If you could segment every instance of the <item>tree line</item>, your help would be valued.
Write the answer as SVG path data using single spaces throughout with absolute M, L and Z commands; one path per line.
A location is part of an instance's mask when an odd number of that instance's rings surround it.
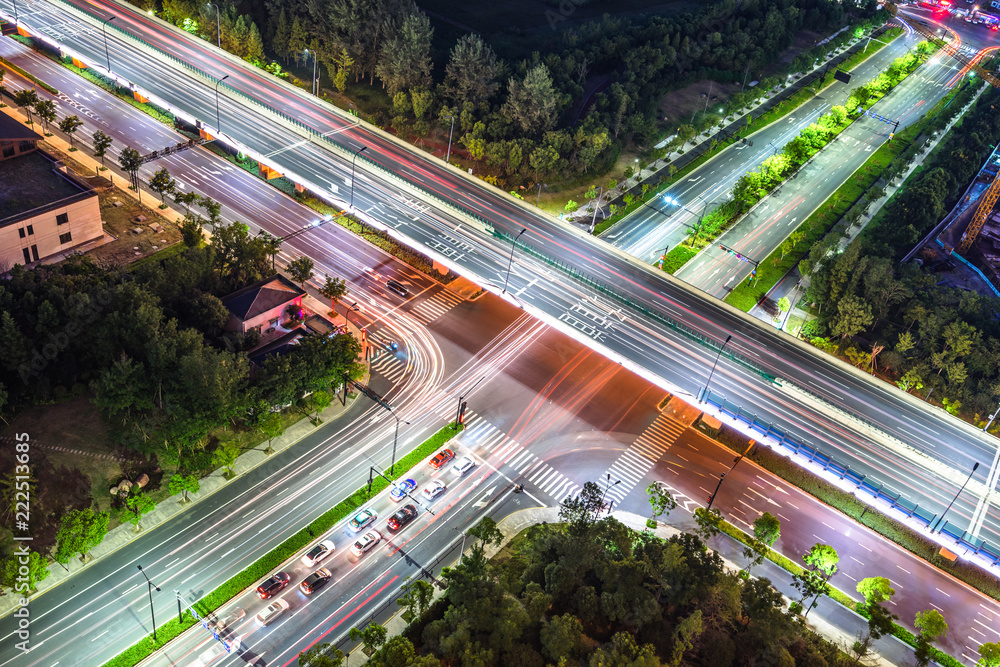
M 961 411 L 982 427 L 1000 395 L 1000 326 L 997 299 L 942 283 L 931 267 L 915 262 L 900 265 L 899 260 L 953 208 L 1000 138 L 1000 122 L 993 108 L 1000 100 L 1000 94 L 992 88 L 983 94 L 945 141 L 924 163 L 924 170 L 914 175 L 855 240 L 840 253 L 820 245 L 802 265 L 804 273 L 812 271 L 805 299 L 813 304 L 818 318 L 805 324 L 801 333 L 819 347 L 844 356 L 858 367 L 884 375 L 905 391 L 919 392 L 922 398 L 931 395 L 954 415 Z
M 364 107 L 373 96 L 359 87 L 383 89 L 386 94 L 368 108 L 377 124 L 391 123 L 400 135 L 419 139 L 431 133 L 449 132 L 453 122 L 457 141 L 472 159 L 484 162 L 489 176 L 510 186 L 609 170 L 625 145 L 647 146 L 658 137 L 656 110 L 662 94 L 696 80 L 742 81 L 778 58 L 801 29 L 831 33 L 846 24 L 849 10 L 854 18 L 873 19 L 878 11 L 873 0 L 849 6 L 829 0 L 759 0 L 753 3 L 717 2 L 701 10 L 670 17 L 654 14 L 605 18 L 565 30 L 529 58 L 513 62 L 505 61 L 481 36 L 467 33 L 450 46 L 436 43 L 430 18 L 411 0 L 351 0 L 341 3 L 312 3 L 272 0 L 266 3 L 221 3 L 222 46 L 250 60 L 260 60 L 253 35 L 261 33 L 265 53 L 285 61 L 316 57 L 333 86 L 341 92 L 358 85 L 357 103 Z M 214 5 L 185 0 L 137 0 L 144 9 L 161 9 L 165 18 L 211 41 L 219 39 Z M 588 82 L 598 75 L 612 83 L 588 101 Z M 799 60 L 818 58 L 812 51 Z M 253 44 L 254 55 L 244 53 Z

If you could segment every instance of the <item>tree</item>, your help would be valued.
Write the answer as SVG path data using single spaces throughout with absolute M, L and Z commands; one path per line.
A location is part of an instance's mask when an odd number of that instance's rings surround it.
M 548 68 L 542 63 L 529 70 L 522 81 L 511 78 L 508 85 L 508 98 L 503 107 L 503 113 L 522 129 L 525 135 L 536 136 L 552 128 L 556 120 L 557 108 L 556 92 Z
M 652 513 L 651 518 L 655 523 L 660 515 L 667 515 L 672 510 L 676 508 L 677 504 L 671 493 L 662 484 L 652 483 L 646 490 Z
M 683 663 L 684 653 L 694 647 L 694 642 L 703 631 L 702 614 L 702 610 L 698 609 L 684 618 L 675 628 L 673 637 L 674 641 L 672 658 L 669 664 L 674 667 L 677 667 Z
M 33 90 L 27 89 L 23 89 L 18 91 L 14 94 L 13 99 L 16 105 L 23 108 L 27 111 L 29 125 L 33 124 L 31 116 L 32 110 L 39 100 L 37 93 Z
M 189 212 L 184 218 L 180 226 L 180 230 L 182 233 L 182 239 L 186 247 L 192 248 L 200 245 L 204 238 L 203 219 L 199 216 Z
M 838 571 L 839 556 L 837 552 L 832 546 L 819 543 L 817 543 L 803 556 L 803 560 L 812 570 L 820 572 L 826 580 L 830 578 Z
M 753 524 L 753 532 L 755 537 L 760 540 L 769 547 L 773 547 L 776 541 L 780 536 L 780 520 L 767 512 L 765 512 L 755 520 Z
M 35 112 L 42 121 L 45 129 L 46 136 L 52 136 L 48 131 L 48 125 L 56 119 L 56 109 L 54 101 L 44 99 L 40 99 L 34 106 Z
M 981 644 L 978 651 L 980 656 L 980 660 L 976 663 L 976 667 L 1000 667 L 1000 643 L 995 643 L 989 642 Z
M 59 124 L 59 129 L 68 135 L 71 143 L 70 151 L 76 151 L 74 135 L 77 130 L 84 124 L 75 114 L 64 118 Z
M 328 407 L 332 403 L 333 397 L 329 391 L 326 390 L 314 391 L 309 398 L 312 410 L 315 411 L 314 419 L 319 421 L 319 414 Z
M 267 439 L 268 443 L 265 453 L 269 455 L 274 452 L 271 446 L 273 439 L 281 435 L 284 430 L 281 418 L 279 414 L 268 410 L 267 414 L 258 422 L 258 428 Z
M 570 661 L 584 650 L 583 627 L 579 618 L 570 613 L 554 616 L 542 625 L 540 636 L 543 653 L 554 662 L 564 658 Z
M 838 304 L 837 313 L 831 320 L 831 333 L 840 337 L 842 341 L 848 337 L 853 336 L 865 330 L 873 321 L 871 306 L 854 295 L 847 295 L 842 298 Z
M 262 65 L 265 58 L 263 42 L 258 28 L 254 22 L 251 22 L 247 32 L 247 36 L 245 44 L 245 50 L 244 59 L 259 66 Z
M 384 42 L 380 60 L 376 68 L 377 74 L 382 81 L 390 97 L 394 97 L 397 93 L 419 87 L 428 87 L 431 83 L 430 73 L 433 65 L 430 53 L 433 33 L 428 17 L 423 13 L 418 11 L 405 17 L 398 33 Z
M 632 667 L 657 667 L 661 664 L 657 658 L 653 645 L 649 644 L 638 646 L 634 635 L 629 632 L 617 632 L 608 643 L 597 649 L 592 653 L 588 662 L 588 667 L 599 667 L 617 665 Z
M 312 259 L 305 257 L 300 257 L 289 262 L 287 269 L 294 281 L 304 284 L 312 278 L 315 264 Z
M 806 611 L 806 615 L 817 605 L 819 596 L 828 593 L 829 589 L 828 581 L 838 570 L 839 556 L 832 546 L 817 543 L 802 558 L 808 568 L 801 573 L 793 576 L 793 586 L 803 594 L 799 604 L 804 604 L 805 600 L 811 597 L 812 601 Z
M 161 199 L 161 204 L 159 208 L 163 209 L 167 207 L 164 201 L 165 194 L 173 193 L 176 188 L 176 180 L 171 177 L 167 168 L 163 167 L 154 173 L 148 182 L 150 189 L 160 195 Z
M 565 206 L 564 209 L 568 214 L 574 211 L 578 208 L 578 203 L 572 200 L 568 200 Z
M 320 294 L 331 300 L 331 308 L 335 311 L 335 304 L 346 296 L 348 292 L 346 281 L 342 278 L 332 278 L 325 273 L 325 282 L 319 291 Z
M 857 583 L 856 589 L 864 598 L 863 606 L 867 606 L 873 604 L 879 604 L 889 600 L 895 594 L 895 590 L 891 587 L 891 583 L 886 577 L 868 577 Z
M 566 498 L 560 507 L 559 514 L 560 521 L 570 524 L 571 531 L 578 533 L 583 532 L 596 520 L 598 514 L 603 508 L 603 499 L 600 487 L 595 482 L 586 482 L 578 495 Z
M 705 541 L 717 535 L 721 532 L 721 527 L 723 520 L 721 513 L 717 508 L 708 509 L 698 507 L 693 514 L 698 527 L 693 532 Z
M 919 631 L 915 653 L 917 664 L 924 667 L 929 664 L 932 656 L 932 643 L 947 634 L 948 626 L 943 616 L 939 611 L 932 609 L 916 613 L 914 625 Z
M 350 641 L 361 641 L 365 652 L 370 655 L 379 649 L 386 642 L 387 636 L 387 631 L 385 627 L 375 623 L 371 623 L 362 630 L 355 628 L 351 628 L 349 634 Z
M 233 441 L 226 441 L 219 444 L 213 453 L 212 464 L 213 466 L 226 468 L 226 477 L 230 479 L 235 475 L 233 467 L 241 452 L 239 445 Z
M 95 157 L 100 157 L 102 164 L 101 170 L 106 170 L 105 159 L 107 151 L 111 146 L 113 142 L 112 138 L 101 131 L 97 129 L 92 136 L 92 144 Z
M 26 555 L 17 552 L 5 558 L 0 569 L 0 586 L 14 590 L 20 583 L 27 582 L 28 592 L 35 592 L 36 584 L 49 576 L 48 561 L 35 551 L 27 550 Z M 24 593 L 19 591 L 20 595 L 24 597 Z
M 63 565 L 69 562 L 71 556 L 77 552 L 85 561 L 88 552 L 102 541 L 107 533 L 110 516 L 107 512 L 95 512 L 90 508 L 82 510 L 73 510 L 64 515 L 56 539 L 56 548 L 52 558 Z
M 858 582 L 856 589 L 864 597 L 864 601 L 858 604 L 858 611 L 868 619 L 868 630 L 852 647 L 857 656 L 856 665 L 868 654 L 872 642 L 892 633 L 894 622 L 898 617 L 887 610 L 882 603 L 890 600 L 895 591 L 891 586 L 889 580 L 883 577 L 870 577 Z
M 334 68 L 331 77 L 338 92 L 343 93 L 346 89 L 347 82 L 350 71 L 355 61 L 346 49 L 343 49 L 340 54 L 335 60 L 333 64 Z
M 183 493 L 182 503 L 189 503 L 188 493 L 197 493 L 200 489 L 200 484 L 196 475 L 192 474 L 187 475 L 175 474 L 170 477 L 168 485 L 169 493 L 174 494 Z
M 798 604 L 803 607 L 805 600 L 811 598 L 811 603 L 806 610 L 806 615 L 817 605 L 819 596 L 826 594 L 829 590 L 829 585 L 819 572 L 811 570 L 803 570 L 801 573 L 793 574 L 793 587 L 802 594 Z
M 396 601 L 397 605 L 405 608 L 408 615 L 408 620 L 411 621 L 420 616 L 429 606 L 434 594 L 434 588 L 432 584 L 422 579 L 417 579 L 400 586 L 405 595 Z
M 142 529 L 140 524 L 142 516 L 152 511 L 156 508 L 156 503 L 147 495 L 140 490 L 137 486 L 133 486 L 131 490 L 130 495 L 125 498 L 124 505 L 129 511 L 128 521 L 133 524 L 135 531 L 138 532 Z
M 334 648 L 332 644 L 326 643 L 315 645 L 306 651 L 301 652 L 298 656 L 297 667 L 341 667 L 344 663 L 344 654 L 338 649 Z
M 498 88 L 497 79 L 502 71 L 502 67 L 492 49 L 478 34 L 466 34 L 459 39 L 451 51 L 449 62 L 446 66 L 445 84 L 451 99 L 457 103 L 469 101 L 477 106 L 490 100 L 495 94 Z
M 478 540 L 470 548 L 469 557 L 463 559 L 462 563 L 466 570 L 476 577 L 482 577 L 486 571 L 486 560 L 485 551 L 488 546 L 500 545 L 505 537 L 491 517 L 485 517 L 465 534 Z
M 129 174 L 132 182 L 131 187 L 135 191 L 140 192 L 140 202 L 141 200 L 141 193 L 139 189 L 138 171 L 142 164 L 142 157 L 138 150 L 131 147 L 125 147 L 119 154 L 119 163 L 122 169 Z
M 780 312 L 783 313 L 787 312 L 790 308 L 791 304 L 788 298 L 784 296 L 778 299 L 777 305 Z

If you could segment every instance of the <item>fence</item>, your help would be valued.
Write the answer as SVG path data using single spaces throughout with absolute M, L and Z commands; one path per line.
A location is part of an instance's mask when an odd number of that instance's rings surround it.
M 709 390 L 702 398 L 707 402 L 719 408 L 723 413 L 744 424 L 763 437 L 775 440 L 778 445 L 818 465 L 824 470 L 855 485 L 858 493 L 862 492 L 874 499 L 886 502 L 894 509 L 930 528 L 939 520 L 939 515 L 908 500 L 899 493 L 873 478 L 852 470 L 819 450 L 806 444 L 789 433 L 766 422 L 757 419 L 756 415 L 746 412 L 738 405 L 729 401 L 723 396 Z M 1000 548 L 972 535 L 957 525 L 945 521 L 939 531 L 956 540 L 958 544 L 995 565 L 1000 564 Z

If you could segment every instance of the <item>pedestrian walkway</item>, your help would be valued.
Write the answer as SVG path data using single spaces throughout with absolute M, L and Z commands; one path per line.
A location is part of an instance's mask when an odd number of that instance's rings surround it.
M 412 308 L 411 312 L 419 322 L 426 325 L 438 319 L 447 313 L 458 304 L 464 300 L 462 296 L 453 293 L 447 289 L 443 289 L 433 296 L 420 302 Z
M 636 439 L 632 446 L 621 455 L 600 478 L 604 479 L 610 474 L 611 485 L 607 491 L 607 499 L 613 503 L 620 503 L 642 479 L 677 439 L 688 428 L 685 424 L 674 421 L 661 412 L 650 426 Z
M 406 361 L 393 354 L 384 354 L 377 357 L 371 364 L 371 373 L 379 375 L 385 378 L 395 384 L 404 376 L 407 366 Z

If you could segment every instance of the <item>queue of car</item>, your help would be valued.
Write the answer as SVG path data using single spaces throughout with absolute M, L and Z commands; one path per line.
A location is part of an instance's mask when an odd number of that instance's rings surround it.
M 357 537 L 348 550 L 359 559 L 375 548 L 382 541 L 383 535 L 373 527 L 378 519 L 378 512 L 370 506 L 360 510 L 348 520 L 345 528 L 348 534 Z M 269 600 L 282 591 L 291 581 L 291 575 L 286 572 L 276 572 L 258 586 L 256 591 L 261 600 Z M 311 569 L 336 551 L 334 540 L 327 538 L 315 544 L 301 557 L 300 562 Z M 392 533 L 399 532 L 418 517 L 416 504 L 405 504 L 386 519 L 386 529 Z M 299 590 L 308 597 L 332 580 L 332 569 L 328 566 L 317 569 L 299 583 Z M 276 599 L 255 617 L 262 627 L 268 627 L 291 607 L 286 599 Z M 395 483 L 388 494 L 393 503 L 400 503 L 418 489 L 418 484 L 413 478 L 406 478 Z M 431 501 L 439 497 L 447 491 L 447 483 L 434 478 L 419 492 L 425 500 Z M 455 459 L 455 452 L 450 449 L 443 449 L 430 460 L 429 466 L 438 472 Z M 472 457 L 466 455 L 454 462 L 450 468 L 459 478 L 476 468 L 477 463 Z M 226 619 L 231 623 L 238 619 Z

